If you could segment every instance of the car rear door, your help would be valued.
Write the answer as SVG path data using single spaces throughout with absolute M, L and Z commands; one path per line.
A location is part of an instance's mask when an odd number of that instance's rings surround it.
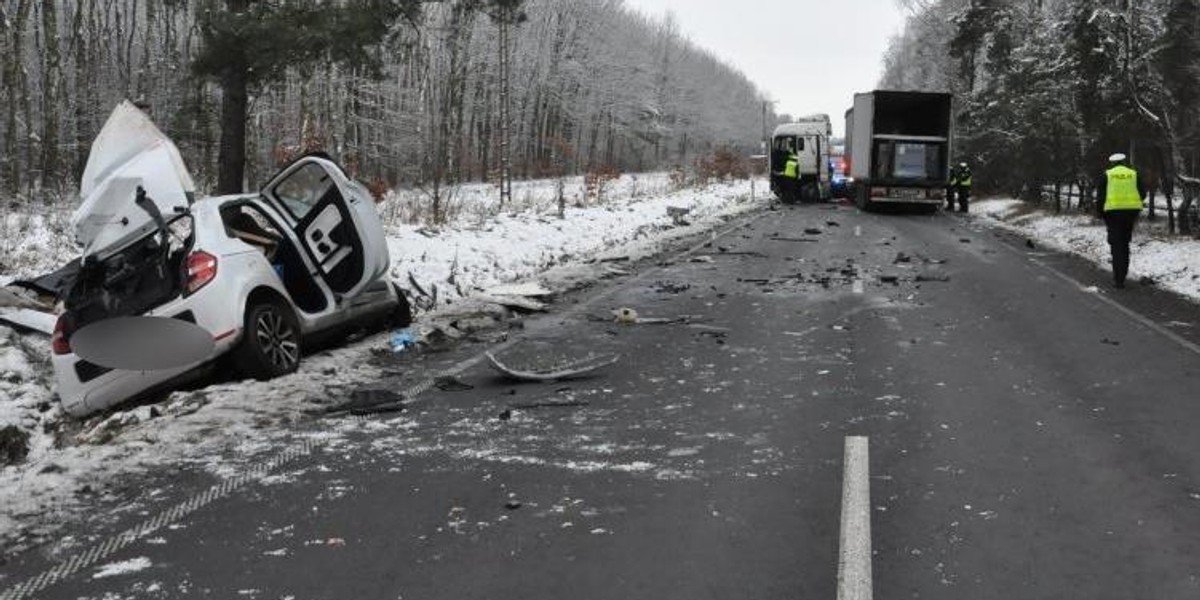
M 287 220 L 320 276 L 339 299 L 354 297 L 389 267 L 386 245 L 378 242 L 383 233 L 377 216 L 373 219 L 366 218 L 368 211 L 373 214 L 374 206 L 358 206 L 371 200 L 355 191 L 336 164 L 321 157 L 305 157 L 288 166 L 264 187 L 262 194 Z

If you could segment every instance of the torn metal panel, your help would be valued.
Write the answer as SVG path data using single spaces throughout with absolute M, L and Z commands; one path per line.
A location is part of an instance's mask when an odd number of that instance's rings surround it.
M 491 352 L 487 352 L 486 356 L 494 369 L 506 376 L 517 380 L 537 382 L 553 381 L 581 377 L 600 369 L 617 363 L 620 359 L 620 355 L 609 355 L 591 356 L 542 369 L 534 370 L 520 369 L 509 366 L 502 362 Z
M 186 210 L 194 197 L 195 185 L 184 164 L 177 148 L 150 120 L 144 113 L 126 101 L 116 107 L 93 144 L 81 183 L 81 204 L 70 219 L 78 242 L 83 248 L 83 256 L 104 259 L 157 228 L 155 220 L 148 211 L 135 202 L 138 188 L 142 188 L 159 213 L 167 218 Z
M 48 335 L 52 335 L 57 317 L 51 313 L 23 308 L 0 308 L 0 322 L 13 326 L 20 331 L 31 331 Z

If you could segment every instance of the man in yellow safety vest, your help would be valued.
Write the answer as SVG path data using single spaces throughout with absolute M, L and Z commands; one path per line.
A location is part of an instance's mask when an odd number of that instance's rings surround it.
M 785 190 L 787 201 L 794 202 L 798 199 L 799 193 L 799 160 L 798 156 L 794 150 L 789 150 L 788 156 L 784 167 L 783 176 L 786 181 Z
M 1127 157 L 1123 154 L 1113 154 L 1109 159 L 1111 166 L 1100 181 L 1097 199 L 1102 208 L 1107 229 L 1107 240 L 1111 250 L 1114 283 L 1117 288 L 1124 288 L 1130 261 L 1130 245 L 1135 225 L 1143 207 L 1143 201 L 1146 196 L 1146 190 L 1136 171 L 1127 165 Z

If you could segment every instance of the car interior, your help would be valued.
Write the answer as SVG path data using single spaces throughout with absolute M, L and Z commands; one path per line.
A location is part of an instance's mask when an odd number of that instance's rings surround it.
M 260 209 L 249 203 L 243 202 L 222 207 L 220 212 L 227 234 L 232 238 L 238 239 L 260 250 L 271 264 L 297 307 L 308 314 L 323 311 L 328 304 L 325 294 L 315 282 L 295 245 Z

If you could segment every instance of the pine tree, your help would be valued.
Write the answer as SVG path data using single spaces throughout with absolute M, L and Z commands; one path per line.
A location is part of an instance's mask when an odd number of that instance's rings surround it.
M 353 66 L 368 74 L 380 74 L 382 64 L 378 53 L 373 51 L 402 19 L 412 20 L 419 9 L 419 0 L 346 0 L 337 4 L 315 0 L 291 0 L 287 2 L 269 2 L 265 0 L 208 0 L 201 19 L 203 49 L 191 65 L 197 74 L 217 79 L 222 91 L 221 137 L 218 162 L 218 193 L 242 192 L 246 157 L 246 133 L 249 93 L 265 84 L 282 79 L 291 70 L 310 71 L 319 64 L 340 64 Z

